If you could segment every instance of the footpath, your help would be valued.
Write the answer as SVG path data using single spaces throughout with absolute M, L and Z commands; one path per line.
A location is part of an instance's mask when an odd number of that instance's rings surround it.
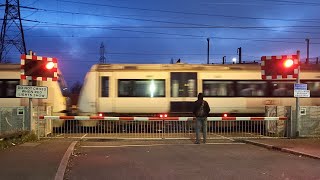
M 14 146 L 0 151 L 0 179 L 16 180 L 20 179 L 29 180 L 40 180 L 47 179 L 58 180 L 62 179 L 68 163 L 68 159 L 75 147 L 76 141 L 65 139 L 50 139 L 48 140 L 42 140 L 38 142 L 32 142 Z M 248 144 L 252 144 L 264 147 L 272 150 L 276 150 L 317 159 L 320 159 L 320 138 L 316 138 L 312 139 L 259 139 L 245 140 L 241 141 Z M 148 141 L 139 141 L 139 143 L 149 143 Z M 178 140 L 175 140 L 177 144 Z
M 36 142 L 30 142 L 14 146 L 0 151 L 0 179 L 7 180 L 22 180 L 47 180 L 62 179 L 61 177 L 57 178 L 57 176 L 61 162 L 69 147 L 73 141 L 68 140 L 64 139 L 53 139 L 51 140 L 43 140 Z
M 259 146 L 274 150 L 276 150 L 280 151 L 294 154 L 308 157 L 318 159 L 320 159 L 320 138 L 299 138 L 297 139 L 261 139 L 243 140 L 242 142 Z

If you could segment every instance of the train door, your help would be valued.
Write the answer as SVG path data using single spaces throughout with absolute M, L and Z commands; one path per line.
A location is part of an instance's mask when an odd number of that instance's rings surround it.
M 171 84 L 171 93 L 170 112 L 174 113 L 179 112 L 179 113 L 192 112 L 192 106 L 193 100 L 189 100 L 192 98 L 197 97 L 197 73 L 195 72 L 171 72 L 170 76 Z

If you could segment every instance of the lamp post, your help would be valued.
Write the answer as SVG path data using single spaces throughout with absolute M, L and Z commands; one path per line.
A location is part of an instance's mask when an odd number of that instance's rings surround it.
M 233 64 L 236 64 L 237 59 L 235 57 L 233 58 L 232 59 Z
M 291 136 L 296 137 L 298 128 L 298 124 L 300 120 L 300 102 L 299 97 L 296 97 L 296 115 L 295 130 L 294 134 Z M 298 70 L 296 82 L 298 84 L 300 84 L 300 52 L 298 49 L 297 54 L 298 66 Z
M 209 56 L 210 42 L 210 38 L 207 38 L 207 47 L 208 45 L 207 50 L 207 64 L 209 64 Z

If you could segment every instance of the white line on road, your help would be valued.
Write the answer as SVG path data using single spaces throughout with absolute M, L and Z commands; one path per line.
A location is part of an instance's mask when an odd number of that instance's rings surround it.
M 87 133 L 81 137 L 81 140 L 89 134 Z
M 76 144 L 77 144 L 77 141 L 73 141 L 68 148 L 63 157 L 61 161 L 58 169 L 54 180 L 63 180 L 65 172 L 70 156 L 72 153 Z
M 221 135 L 215 134 L 216 136 L 221 137 L 224 139 L 229 139 L 227 140 L 236 141 L 234 139 L 226 137 Z
M 180 145 L 186 145 L 199 146 L 199 144 L 151 144 L 147 145 L 111 145 L 107 146 L 109 145 L 101 146 L 82 146 L 80 147 L 87 148 L 109 148 L 126 147 L 142 147 L 159 146 Z M 242 145 L 246 143 L 206 143 L 206 145 L 240 145 L 238 144 Z

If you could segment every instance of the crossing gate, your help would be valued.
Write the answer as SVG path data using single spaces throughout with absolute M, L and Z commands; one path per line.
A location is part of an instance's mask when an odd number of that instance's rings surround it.
M 42 134 L 41 137 L 59 137 L 89 139 L 89 138 L 110 139 L 195 139 L 195 118 L 191 117 L 167 117 L 163 118 L 155 117 L 112 117 L 90 116 L 39 116 L 39 120 L 49 123 L 60 122 L 54 124 L 63 124 L 58 127 L 52 127 L 52 131 L 50 133 Z M 259 138 L 276 138 L 285 136 L 285 126 L 280 126 L 277 124 L 283 124 L 287 118 L 285 117 L 207 117 L 207 138 L 210 139 Z

